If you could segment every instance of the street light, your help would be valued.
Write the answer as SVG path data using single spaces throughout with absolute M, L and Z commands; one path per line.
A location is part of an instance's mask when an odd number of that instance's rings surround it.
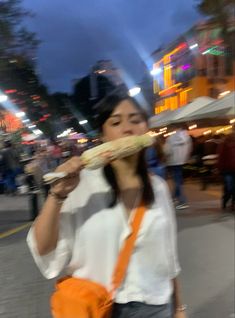
M 0 94 L 0 102 L 4 102 L 8 100 L 8 96 L 4 94 Z
M 194 43 L 196 44 L 193 44 L 189 46 L 190 50 L 192 50 L 198 47 L 198 43 Z
M 159 75 L 161 72 L 162 74 L 162 69 L 158 67 L 159 68 L 155 68 L 150 71 L 150 73 L 152 76 Z
M 39 136 L 43 134 L 41 130 L 37 129 L 33 129 L 32 132 L 37 136 Z
M 78 122 L 80 123 L 78 124 L 83 125 L 88 123 L 88 120 L 82 120 Z
M 141 88 L 136 86 L 137 87 L 134 87 L 130 89 L 129 90 L 129 94 L 132 98 L 133 97 L 137 95 L 141 92 Z
M 21 121 L 24 123 L 29 123 L 31 121 L 29 119 L 25 119 Z
M 18 112 L 14 115 L 16 115 L 16 117 L 21 118 L 25 116 L 26 115 L 25 112 Z

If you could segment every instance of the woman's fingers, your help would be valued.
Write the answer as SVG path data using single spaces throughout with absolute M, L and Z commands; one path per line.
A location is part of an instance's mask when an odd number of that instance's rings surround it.
M 62 195 L 66 195 L 72 191 L 73 191 L 76 186 L 78 185 L 80 172 L 83 167 L 83 165 L 79 157 L 74 157 L 69 160 L 63 164 L 58 167 L 55 171 L 56 172 L 65 172 L 67 176 L 63 178 L 54 182 L 52 186 L 54 191 L 58 194 Z
M 63 164 L 56 168 L 55 172 L 63 172 L 67 173 L 68 176 L 74 176 L 79 175 L 80 171 L 83 167 L 83 165 L 81 159 L 78 157 L 74 157 L 67 161 Z
M 79 172 L 75 173 L 69 173 L 65 178 L 65 179 L 69 179 L 74 178 L 79 176 Z

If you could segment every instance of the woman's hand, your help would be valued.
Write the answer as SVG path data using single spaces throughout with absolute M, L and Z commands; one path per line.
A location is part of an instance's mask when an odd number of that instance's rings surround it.
M 79 179 L 81 168 L 82 170 L 83 166 L 81 159 L 78 157 L 72 157 L 72 158 L 56 168 L 55 172 L 64 172 L 68 173 L 66 177 L 59 180 L 54 183 L 53 184 L 51 188 L 53 192 L 59 196 L 64 197 L 65 197 L 72 191 L 76 188 L 79 182 L 80 178 Z
M 174 318 L 187 318 L 186 312 L 184 311 L 178 312 L 180 311 L 176 312 L 174 315 Z

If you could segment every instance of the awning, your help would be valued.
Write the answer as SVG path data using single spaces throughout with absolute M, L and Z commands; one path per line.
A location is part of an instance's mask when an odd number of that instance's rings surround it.
M 205 107 L 206 106 L 214 101 L 215 101 L 215 99 L 205 96 L 196 98 L 193 102 L 192 102 L 184 106 L 173 111 L 166 111 L 155 116 L 151 118 L 150 123 L 150 128 L 155 128 L 160 127 L 174 123 L 187 121 L 187 118 L 192 115 L 195 111 Z
M 224 97 L 215 101 L 209 105 L 198 110 L 192 113 L 188 118 L 188 120 L 194 120 L 211 118 L 218 117 L 224 118 L 225 117 L 230 117 L 235 116 L 235 92 L 232 92 Z
M 168 111 L 164 111 L 159 114 L 154 116 L 149 119 L 149 122 L 150 128 L 155 128 L 159 126 L 157 125 L 161 123 L 164 122 L 164 118 L 168 116 L 168 115 L 172 113 L 171 111 L 167 110 Z
M 185 121 L 195 112 L 208 107 L 208 105 L 215 101 L 215 99 L 205 96 L 201 97 L 199 97 L 192 101 L 192 102 L 181 108 L 180 109 L 181 111 L 173 117 L 175 122 L 180 122 Z

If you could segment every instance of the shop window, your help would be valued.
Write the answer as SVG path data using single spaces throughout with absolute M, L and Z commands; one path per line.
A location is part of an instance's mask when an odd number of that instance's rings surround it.
M 219 90 L 216 88 L 212 87 L 210 88 L 208 93 L 209 97 L 213 98 L 217 98 L 219 94 Z

